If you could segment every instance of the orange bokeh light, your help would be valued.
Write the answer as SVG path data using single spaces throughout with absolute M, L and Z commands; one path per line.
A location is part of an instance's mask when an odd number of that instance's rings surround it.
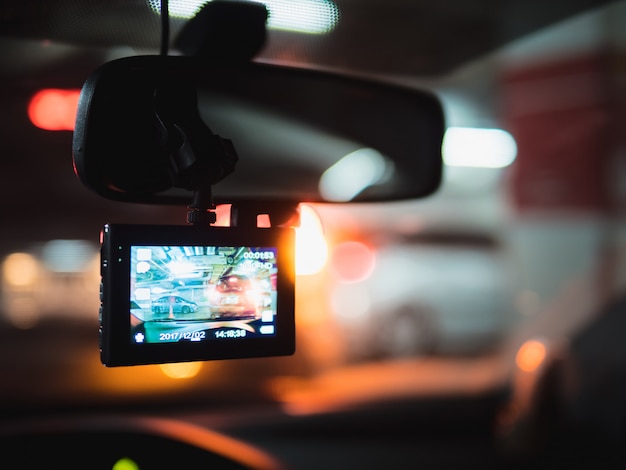
M 538 369 L 545 360 L 547 352 L 546 347 L 543 342 L 536 340 L 528 340 L 519 349 L 516 356 L 516 364 L 519 368 L 521 370 L 525 372 L 532 372 Z
M 74 128 L 80 91 L 75 89 L 44 89 L 37 92 L 31 99 L 28 108 L 28 115 L 31 121 L 35 126 L 45 130 L 57 131 L 62 130 L 73 130 Z
M 328 246 L 324 236 L 324 229 L 319 215 L 312 206 L 305 204 L 300 204 L 300 223 L 296 231 L 296 274 L 301 275 L 311 275 L 316 274 L 321 271 L 326 263 L 328 255 Z

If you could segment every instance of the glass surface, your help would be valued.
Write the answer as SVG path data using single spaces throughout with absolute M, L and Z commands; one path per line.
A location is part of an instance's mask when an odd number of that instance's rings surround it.
M 79 88 L 92 67 L 71 64 L 75 51 L 35 42 L 33 54 L 19 54 L 14 40 L 3 42 L 0 123 L 0 372 L 0 408 L 6 416 L 31 416 L 37 412 L 145 410 L 231 431 L 271 449 L 299 467 L 366 467 L 373 462 L 392 468 L 414 468 L 420 461 L 461 465 L 486 460 L 485 468 L 506 468 L 500 453 L 517 456 L 541 447 L 538 437 L 552 437 L 556 456 L 545 469 L 588 450 L 597 458 L 613 442 L 624 443 L 625 386 L 624 295 L 626 288 L 626 154 L 624 66 L 626 2 L 550 2 L 530 12 L 531 2 L 513 2 L 520 10 L 455 2 L 422 4 L 416 1 L 395 10 L 373 2 L 337 2 L 344 10 L 334 33 L 315 38 L 274 31 L 258 60 L 332 70 L 351 69 L 356 74 L 378 74 L 397 84 L 431 91 L 442 100 L 447 125 L 461 139 L 443 170 L 441 187 L 429 198 L 379 203 L 302 203 L 296 261 L 309 261 L 296 280 L 296 354 L 286 357 L 108 368 L 101 366 L 98 349 L 99 268 L 98 235 L 103 222 L 185 224 L 185 207 L 109 201 L 86 189 L 72 171 L 72 133 L 33 127 L 26 112 L 29 100 L 40 88 Z M 313 159 L 317 149 L 345 141 L 307 138 L 281 121 L 266 121 L 270 128 L 291 137 L 318 173 L 332 164 Z M 166 291 L 182 298 L 180 310 L 203 304 L 185 283 Z M 258 181 L 295 181 L 290 173 L 265 175 L 261 164 L 248 174 Z M 160 299 L 153 291 L 147 298 L 131 297 L 142 313 Z M 558 3 L 578 8 L 548 25 Z M 158 44 L 157 26 L 150 22 L 148 40 L 138 44 Z M 438 31 L 434 42 L 403 39 Z M 347 4 L 378 6 L 358 15 Z M 522 34 L 522 26 L 531 19 L 538 29 Z M 492 135 L 506 136 L 504 146 L 493 145 Z M 230 293 L 222 292 L 224 303 L 235 302 Z M 437 60 L 440 44 L 451 46 Z M 273 133 L 260 136 L 273 144 Z

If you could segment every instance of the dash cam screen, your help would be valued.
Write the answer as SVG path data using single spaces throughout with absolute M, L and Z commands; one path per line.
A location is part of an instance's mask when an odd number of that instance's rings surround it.
M 277 248 L 271 247 L 222 246 L 130 246 L 130 302 L 131 342 L 135 344 L 176 342 L 185 341 L 215 341 L 253 337 L 274 336 L 277 307 Z

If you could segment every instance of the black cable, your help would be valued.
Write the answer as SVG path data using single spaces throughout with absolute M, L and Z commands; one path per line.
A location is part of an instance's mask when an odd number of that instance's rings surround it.
M 169 26 L 169 9 L 168 0 L 161 0 L 161 55 L 167 55 L 168 53 L 170 31 Z

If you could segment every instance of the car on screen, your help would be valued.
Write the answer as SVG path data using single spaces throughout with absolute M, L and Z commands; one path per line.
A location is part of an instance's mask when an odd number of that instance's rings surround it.
M 176 295 L 169 295 L 158 298 L 152 302 L 152 309 L 153 313 L 158 314 L 166 313 L 169 314 L 186 314 L 193 313 L 198 311 L 198 304 Z
M 209 307 L 212 319 L 259 319 L 262 313 L 262 309 L 269 306 L 269 295 L 263 296 L 259 290 L 248 276 L 237 274 L 227 274 L 219 278 L 209 296 Z

